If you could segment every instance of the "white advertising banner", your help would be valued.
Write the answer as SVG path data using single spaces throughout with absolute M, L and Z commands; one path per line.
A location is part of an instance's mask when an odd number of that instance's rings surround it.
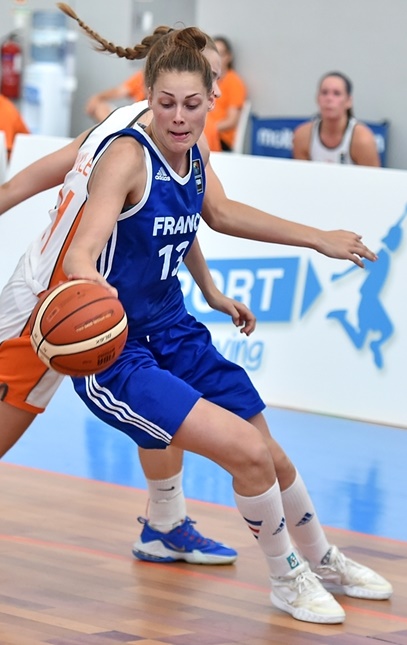
M 227 295 L 244 301 L 254 312 L 258 320 L 256 331 L 248 338 L 240 334 L 225 315 L 209 310 L 186 269 L 179 271 L 188 309 L 210 328 L 215 343 L 222 353 L 245 368 L 267 404 L 407 427 L 407 398 L 404 392 L 404 364 L 407 359 L 407 307 L 404 282 L 407 271 L 407 171 L 323 164 L 232 154 L 212 154 L 212 163 L 230 197 L 282 217 L 326 229 L 348 229 L 362 234 L 365 243 L 380 256 L 376 263 L 367 262 L 364 271 L 348 261 L 333 260 L 307 249 L 249 241 L 218 234 L 202 223 L 199 230 L 199 238 L 213 276 L 218 285 Z M 36 233 L 46 225 L 48 209 L 54 205 L 56 192 L 48 191 L 11 211 L 0 219 L 3 252 L 0 256 L 0 287 L 6 282 L 20 255 Z M 14 172 L 52 149 L 54 145 L 29 145 L 29 137 L 21 139 L 12 163 Z
M 240 155 L 214 154 L 212 163 L 229 197 L 289 219 L 326 229 L 348 229 L 362 234 L 365 243 L 380 256 L 376 263 L 366 262 L 364 271 L 348 261 L 332 260 L 312 250 L 254 242 L 218 234 L 201 224 L 199 238 L 213 276 L 219 286 L 227 295 L 244 301 L 257 316 L 257 330 L 248 338 L 240 334 L 223 314 L 209 311 L 197 289 L 186 271 L 181 272 L 188 309 L 210 328 L 215 343 L 225 356 L 244 366 L 267 404 L 407 427 L 407 399 L 404 393 L 404 367 L 407 357 L 407 306 L 403 284 L 407 273 L 407 173 L 403 171 L 290 161 Z

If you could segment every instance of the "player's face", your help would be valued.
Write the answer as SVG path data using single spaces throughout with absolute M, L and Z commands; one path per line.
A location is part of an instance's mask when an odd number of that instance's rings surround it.
M 213 93 L 215 99 L 221 97 L 221 92 L 219 87 L 218 82 L 221 76 L 221 63 L 220 56 L 218 52 L 210 48 L 206 48 L 203 52 L 209 63 L 211 67 L 213 79 Z
M 317 99 L 321 117 L 327 119 L 337 119 L 343 116 L 352 105 L 352 98 L 347 92 L 345 82 L 341 78 L 334 76 L 324 78 L 320 86 Z
M 153 88 L 149 90 L 149 103 L 154 115 L 154 121 L 152 129 L 156 142 L 160 147 L 173 153 L 184 153 L 196 143 L 203 132 L 206 116 L 213 103 L 213 92 L 209 96 L 201 77 L 198 73 L 182 72 L 166 72 L 159 75 Z

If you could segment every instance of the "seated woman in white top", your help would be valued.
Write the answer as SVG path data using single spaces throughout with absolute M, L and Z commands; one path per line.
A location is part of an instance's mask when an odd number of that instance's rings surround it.
M 297 159 L 346 164 L 352 164 L 370 166 L 380 166 L 380 160 L 374 136 L 370 128 L 356 120 L 352 112 L 352 85 L 350 80 L 340 72 L 332 72 L 323 76 L 319 84 L 317 99 L 320 114 L 316 118 L 297 127 L 294 133 L 293 146 L 293 158 Z

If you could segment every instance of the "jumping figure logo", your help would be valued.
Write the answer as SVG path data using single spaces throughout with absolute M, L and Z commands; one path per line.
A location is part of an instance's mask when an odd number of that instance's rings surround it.
M 360 289 L 360 299 L 357 314 L 358 321 L 356 326 L 350 323 L 347 316 L 349 312 L 343 309 L 329 311 L 327 318 L 337 320 L 357 350 L 362 350 L 371 334 L 375 337 L 368 342 L 377 368 L 382 369 L 384 363 L 382 351 L 382 346 L 393 335 L 394 327 L 380 299 L 380 294 L 387 280 L 391 264 L 391 256 L 400 246 L 403 234 L 402 223 L 407 216 L 407 206 L 404 213 L 381 240 L 383 245 L 377 253 L 378 258 L 375 262 L 365 261 L 365 269 L 367 275 Z M 352 273 L 357 267 L 353 266 L 342 273 L 332 274 L 331 280 L 336 281 Z
M 321 282 L 312 260 L 306 256 L 239 258 L 216 259 L 207 261 L 212 276 L 219 290 L 228 296 L 244 303 L 251 309 L 259 323 L 290 324 L 309 316 L 313 307 L 331 284 L 359 270 L 359 277 L 363 282 L 359 290 L 360 298 L 355 308 L 337 308 L 322 314 L 323 320 L 329 319 L 328 325 L 340 323 L 339 335 L 343 331 L 356 349 L 361 351 L 367 344 L 378 369 L 384 368 L 383 346 L 394 333 L 394 326 L 381 299 L 382 291 L 388 279 L 391 266 L 392 255 L 399 249 L 403 236 L 402 224 L 407 215 L 407 205 L 404 214 L 389 229 L 381 241 L 382 245 L 377 254 L 378 258 L 374 263 L 366 260 L 364 270 L 353 264 L 341 273 L 336 273 Z M 232 333 L 227 336 L 220 334 L 214 341 L 218 349 L 226 358 L 242 365 L 249 371 L 256 371 L 261 368 L 266 344 L 264 340 L 256 338 L 237 338 Z M 229 319 L 223 312 L 212 310 L 203 298 L 202 294 L 187 271 L 181 270 L 178 274 L 181 284 L 187 309 L 204 324 L 229 323 Z

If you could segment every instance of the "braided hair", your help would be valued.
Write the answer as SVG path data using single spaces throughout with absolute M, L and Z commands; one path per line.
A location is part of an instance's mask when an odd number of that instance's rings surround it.
M 138 60 L 146 58 L 150 51 L 153 45 L 163 37 L 174 31 L 173 28 L 166 26 L 160 26 L 155 29 L 151 35 L 147 36 L 138 44 L 133 47 L 126 47 L 118 46 L 102 37 L 79 18 L 75 11 L 68 4 L 59 2 L 57 5 L 62 12 L 77 22 L 80 27 L 85 31 L 90 38 L 96 42 L 95 49 L 113 54 L 121 58 L 125 58 L 129 60 Z
M 76 21 L 92 40 L 96 42 L 95 48 L 99 51 L 104 51 L 129 60 L 138 60 L 146 58 L 145 73 L 146 86 L 151 88 L 161 72 L 176 71 L 196 72 L 200 73 L 205 87 L 209 94 L 212 90 L 213 80 L 211 66 L 202 53 L 206 46 L 216 51 L 216 46 L 213 40 L 196 27 L 189 27 L 182 29 L 176 29 L 166 26 L 160 26 L 155 29 L 152 34 L 143 38 L 141 42 L 132 47 L 122 47 L 106 40 L 82 21 L 71 7 L 64 3 L 57 3 L 60 10 Z

